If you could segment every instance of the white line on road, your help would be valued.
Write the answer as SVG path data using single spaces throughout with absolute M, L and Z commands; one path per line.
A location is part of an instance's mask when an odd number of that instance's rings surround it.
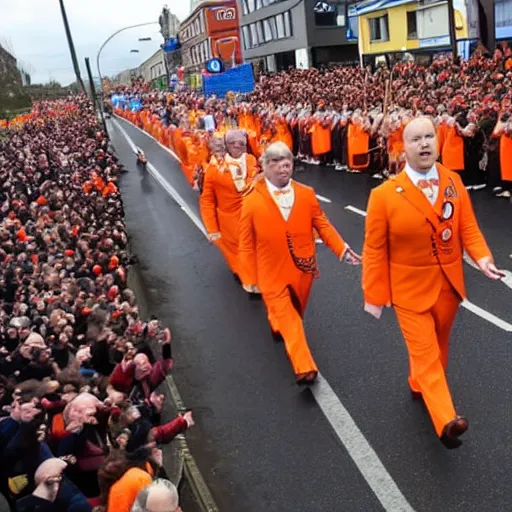
M 328 203 L 332 203 L 333 202 L 329 199 L 325 197 L 318 194 L 316 194 L 317 199 L 322 202 Z
M 466 300 L 462 304 L 463 307 L 485 320 L 508 332 L 512 332 L 512 325 L 493 314 Z M 506 270 L 502 270 L 505 274 L 504 278 L 499 281 L 512 289 L 512 272 Z M 366 217 L 368 212 L 347 204 L 344 209 L 365 217 Z M 464 261 L 472 267 L 479 270 L 478 266 L 469 256 L 465 251 L 464 254 Z
M 361 473 L 387 512 L 414 512 L 414 510 L 403 495 L 393 479 L 387 471 L 376 453 L 362 433 L 348 411 L 343 405 L 325 378 L 320 373 L 316 383 L 310 388 L 319 406 Z
M 483 309 L 467 300 L 464 300 L 461 304 L 464 308 L 478 316 L 483 319 L 508 332 L 512 332 L 512 324 L 505 321 L 493 314 Z
M 362 216 L 366 217 L 367 214 L 366 211 L 360 209 L 350 205 L 346 205 L 348 206 L 345 206 L 345 210 L 347 210 Z
M 155 179 L 175 201 L 203 234 L 207 239 L 207 232 L 202 222 L 188 206 L 185 200 L 181 196 L 168 182 L 156 168 L 148 161 L 146 168 Z M 138 148 L 137 147 L 124 129 L 117 120 L 113 119 L 113 121 L 120 131 L 134 152 L 137 153 Z
M 375 452 L 324 377 L 320 373 L 317 382 L 311 388 L 317 403 L 358 468 L 377 497 L 387 512 L 415 512 L 403 495 Z M 185 202 L 174 189 L 170 186 L 159 172 L 148 162 L 147 167 L 154 177 L 175 200 L 206 237 L 206 232 L 202 224 L 188 208 Z M 119 123 L 113 120 L 133 150 L 137 152 L 137 147 Z

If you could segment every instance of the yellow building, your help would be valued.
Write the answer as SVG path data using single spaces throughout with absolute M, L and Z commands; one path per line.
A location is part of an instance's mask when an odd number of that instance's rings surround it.
M 380 55 L 413 51 L 421 49 L 436 49 L 450 47 L 448 7 L 446 2 L 423 0 L 418 1 L 402 0 L 368 0 L 358 3 L 349 10 L 349 16 L 357 16 L 359 50 L 361 55 Z M 478 33 L 478 8 L 475 0 L 454 0 L 456 33 L 457 40 L 461 41 L 476 38 Z

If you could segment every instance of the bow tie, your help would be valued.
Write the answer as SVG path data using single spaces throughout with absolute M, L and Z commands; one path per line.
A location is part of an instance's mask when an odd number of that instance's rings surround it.
M 431 188 L 435 186 L 439 186 L 439 180 L 437 179 L 422 179 L 418 181 L 417 185 L 420 189 Z
M 279 197 L 277 196 L 289 194 L 291 191 L 291 189 L 285 189 L 281 190 L 276 190 L 273 192 L 274 196 Z

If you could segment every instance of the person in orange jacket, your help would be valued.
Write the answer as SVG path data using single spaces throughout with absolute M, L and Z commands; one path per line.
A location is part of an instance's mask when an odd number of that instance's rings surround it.
M 349 247 L 329 221 L 322 210 L 312 188 L 291 180 L 294 156 L 284 142 L 275 142 L 267 148 L 261 159 L 264 177 L 257 179 L 251 190 L 244 198 L 240 223 L 240 243 L 239 247 L 241 276 L 244 287 L 257 289 L 261 292 L 268 314 L 268 318 L 274 339 L 282 338 L 298 384 L 311 384 L 317 378 L 318 370 L 307 343 L 303 323 L 303 318 L 313 281 L 319 275 L 316 257 L 316 246 L 312 227 L 316 230 L 323 241 L 339 259 L 357 265 L 361 259 Z
M 252 181 L 259 171 L 255 157 L 247 153 L 247 136 L 245 132 L 238 130 L 231 130 L 226 133 L 225 138 L 226 153 L 222 158 L 218 152 L 212 159 L 205 172 L 202 193 L 199 200 L 201 215 L 207 231 L 209 240 L 220 249 L 230 269 L 236 278 L 240 277 L 238 248 L 239 240 L 239 222 L 244 194 L 248 191 Z
M 408 350 L 410 364 L 409 385 L 413 399 L 423 399 L 439 437 L 448 449 L 458 448 L 463 442 L 458 438 L 469 428 L 468 420 L 456 413 L 446 378 L 450 332 L 460 303 L 466 296 L 463 272 L 463 254 L 464 248 L 488 278 L 496 280 L 504 276 L 495 266 L 492 255 L 478 226 L 468 193 L 459 175 L 436 163 L 438 156 L 438 144 L 435 126 L 430 118 L 420 117 L 408 124 L 404 132 L 404 143 L 407 163 L 404 171 L 372 191 L 368 204 L 363 252 L 362 286 L 366 311 L 379 319 L 384 306 L 393 306 Z

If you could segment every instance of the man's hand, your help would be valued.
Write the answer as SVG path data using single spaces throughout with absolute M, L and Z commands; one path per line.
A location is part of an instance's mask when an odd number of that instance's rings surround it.
M 341 259 L 339 260 L 350 265 L 360 265 L 362 260 L 361 256 L 354 251 L 349 247 L 347 247 L 347 248 L 342 255 Z
M 195 425 L 192 414 L 192 411 L 187 411 L 181 416 L 186 420 L 187 424 L 187 428 L 189 428 Z
M 505 277 L 505 273 L 497 269 L 490 257 L 485 257 L 478 260 L 477 264 L 484 275 L 490 279 L 497 280 L 501 279 Z
M 259 294 L 261 293 L 257 285 L 242 285 L 243 289 L 248 293 L 254 293 Z
M 221 238 L 221 233 L 219 232 L 215 232 L 217 233 L 209 233 L 208 236 L 208 240 L 212 243 L 216 242 L 217 241 Z
M 378 306 L 365 302 L 364 305 L 364 311 L 368 313 L 378 320 L 382 316 L 383 306 Z

